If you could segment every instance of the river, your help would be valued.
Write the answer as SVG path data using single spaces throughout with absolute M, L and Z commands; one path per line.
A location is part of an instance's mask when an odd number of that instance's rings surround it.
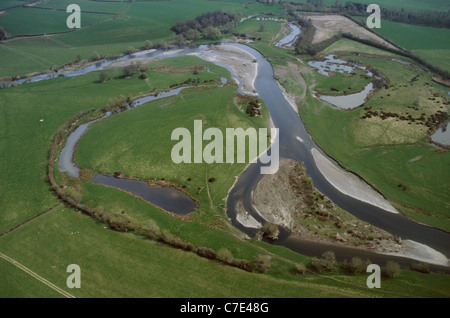
M 296 160 L 304 163 L 308 174 L 312 179 L 316 188 L 327 196 L 335 203 L 358 218 L 397 236 L 424 244 L 440 252 L 448 258 L 450 254 L 450 234 L 412 221 L 400 214 L 396 214 L 385 210 L 375 205 L 357 199 L 358 195 L 351 195 L 345 194 L 328 181 L 324 174 L 319 170 L 312 154 L 313 150 L 318 153 L 338 167 L 334 160 L 328 157 L 314 142 L 306 130 L 301 119 L 286 99 L 274 76 L 272 65 L 257 51 L 243 44 L 226 43 L 242 49 L 254 56 L 257 61 L 258 71 L 255 83 L 255 88 L 258 96 L 264 100 L 269 110 L 274 125 L 279 128 L 279 148 L 281 157 Z M 255 229 L 245 227 L 236 220 L 236 205 L 240 201 L 246 210 L 257 220 L 263 221 L 253 207 L 252 196 L 253 189 L 261 178 L 260 171 L 261 162 L 250 164 L 247 168 L 239 177 L 230 192 L 227 202 L 227 213 L 235 226 L 251 236 L 255 233 Z M 371 255 L 371 259 L 385 260 L 394 258 L 389 256 L 372 253 L 365 251 L 339 247 L 332 245 L 303 241 L 291 236 L 284 230 L 280 238 L 275 244 L 283 245 L 303 254 L 313 256 L 318 256 L 325 250 L 334 250 L 338 259 L 350 258 L 350 256 L 362 256 Z M 193 53 L 197 53 L 207 50 L 211 46 L 204 45 L 194 48 L 186 48 L 169 51 L 157 51 L 145 54 L 139 54 L 112 60 L 107 60 L 70 73 L 64 76 L 76 76 L 100 69 L 118 60 L 135 59 L 146 57 L 159 57 L 180 56 Z M 70 144 L 74 145 L 83 136 L 82 131 L 77 138 Z M 73 149 L 68 158 L 71 163 L 73 156 Z M 395 258 L 401 263 L 402 258 Z M 42 77 L 38 80 L 46 79 Z

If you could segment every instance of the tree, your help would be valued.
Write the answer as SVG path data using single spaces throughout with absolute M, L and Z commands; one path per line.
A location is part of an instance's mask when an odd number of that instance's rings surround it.
M 103 72 L 100 72 L 99 77 L 100 82 L 102 83 L 106 82 L 107 78 L 108 80 L 108 75 L 105 71 L 101 71 Z
M 134 47 L 130 46 L 129 46 L 126 51 L 127 54 L 130 55 L 136 51 L 136 49 Z
M 221 31 L 218 28 L 214 27 L 209 27 L 205 30 L 204 35 L 207 39 L 211 39 L 214 40 L 219 39 L 222 35 Z
M 132 64 L 125 66 L 123 69 L 123 73 L 124 77 L 130 77 L 134 75 L 137 71 L 137 66 L 133 64 Z
M 295 273 L 300 274 L 298 275 L 303 275 L 305 274 L 307 269 L 306 270 L 306 265 L 302 263 L 297 263 L 295 267 Z
M 270 259 L 271 259 L 270 256 L 266 255 L 258 255 L 256 259 L 252 262 L 254 267 L 257 272 L 261 273 L 265 273 L 269 270 L 271 266 Z
M 386 278 L 394 278 L 400 275 L 401 271 L 400 269 L 400 265 L 397 263 L 392 261 L 388 261 L 386 265 L 386 267 L 382 268 L 382 276 Z
M 225 248 L 222 248 L 218 250 L 217 255 L 217 259 L 223 262 L 231 264 L 234 260 L 234 258 L 232 254 L 229 250 Z
M 192 41 L 196 41 L 200 39 L 201 35 L 199 31 L 194 29 L 189 29 L 185 34 L 185 38 L 188 40 Z
M 279 232 L 278 226 L 272 223 L 271 223 L 268 222 L 263 225 L 262 230 L 265 236 L 266 236 L 270 239 L 274 240 L 278 238 Z
M 153 43 L 151 41 L 147 40 L 145 42 L 145 49 L 146 49 L 148 50 L 153 48 Z
M 93 53 L 92 61 L 96 61 L 101 59 L 101 57 L 99 53 L 95 51 Z

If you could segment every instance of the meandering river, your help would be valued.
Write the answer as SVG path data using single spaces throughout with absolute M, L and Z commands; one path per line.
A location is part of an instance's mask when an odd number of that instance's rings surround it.
M 272 65 L 257 51 L 243 44 L 226 43 L 244 50 L 253 56 L 257 61 L 258 72 L 255 83 L 255 88 L 258 96 L 264 100 L 269 110 L 274 126 L 279 128 L 279 149 L 281 157 L 292 159 L 303 162 L 316 187 L 338 205 L 358 218 L 404 239 L 412 240 L 429 246 L 449 258 L 450 254 L 450 234 L 412 221 L 400 214 L 385 210 L 376 205 L 358 199 L 358 193 L 346 193 L 328 181 L 323 171 L 319 169 L 313 153 L 318 153 L 336 167 L 342 170 L 333 159 L 328 157 L 315 143 L 306 130 L 301 119 L 286 99 L 274 76 Z M 239 201 L 244 207 L 256 220 L 264 222 L 255 210 L 253 204 L 252 192 L 261 178 L 260 171 L 260 161 L 249 165 L 245 171 L 240 175 L 230 192 L 227 202 L 227 213 L 235 226 L 251 236 L 255 233 L 255 229 L 247 228 L 237 221 L 236 212 L 236 207 Z M 303 241 L 291 236 L 286 231 L 282 231 L 280 238 L 275 244 L 283 245 L 306 255 L 317 256 L 326 250 L 334 250 L 338 259 L 348 259 L 354 256 L 368 257 L 372 260 L 384 261 L 393 258 L 388 256 L 365 251 L 312 242 Z M 193 53 L 200 53 L 212 47 L 204 45 L 199 47 L 165 51 L 158 50 L 153 52 L 128 56 L 117 59 L 103 61 L 79 70 L 64 74 L 64 76 L 76 76 L 98 70 L 116 61 L 128 59 L 137 59 L 145 57 L 161 57 L 180 56 Z M 84 131 L 78 131 L 71 142 L 67 142 L 60 159 L 60 170 L 69 172 L 76 167 L 73 162 L 73 149 L 91 123 L 86 124 Z M 120 179 L 113 180 L 115 185 L 109 184 L 98 176 L 95 182 L 120 188 Z M 127 190 L 132 193 L 143 190 L 135 185 Z M 401 263 L 407 264 L 411 260 L 396 258 Z M 236 78 L 238 74 L 231 74 Z M 40 76 L 39 80 L 45 79 Z

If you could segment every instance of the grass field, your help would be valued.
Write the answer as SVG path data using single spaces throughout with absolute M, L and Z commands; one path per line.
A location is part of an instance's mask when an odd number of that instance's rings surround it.
M 109 101 L 122 95 L 135 97 L 168 89 L 171 84 L 183 82 L 190 78 L 218 81 L 220 76 L 231 78 L 227 71 L 194 56 L 153 61 L 146 73 L 149 78 L 147 82 L 137 77 L 120 78 L 121 68 L 107 69 L 109 80 L 99 83 L 99 72 L 72 78 L 59 78 L 0 90 L 0 234 L 42 211 L 50 210 L 0 238 L 0 252 L 20 263 L 43 278 L 77 297 L 375 297 L 450 297 L 449 276 L 440 274 L 425 275 L 403 269 L 396 279 L 382 281 L 382 290 L 371 290 L 366 287 L 366 275 L 344 275 L 340 272 L 299 275 L 294 273 L 296 263 L 307 264 L 311 259 L 284 248 L 245 238 L 225 218 L 224 205 L 227 192 L 245 164 L 223 165 L 196 164 L 177 166 L 171 162 L 170 151 L 175 142 L 169 139 L 174 127 L 185 127 L 192 131 L 193 119 L 202 119 L 205 127 L 267 127 L 268 112 L 263 105 L 263 118 L 250 118 L 235 105 L 236 85 L 219 88 L 192 89 L 172 97 L 113 116 L 92 126 L 79 146 L 75 161 L 82 167 L 111 173 L 117 171 L 141 178 L 164 178 L 186 187 L 187 191 L 201 202 L 200 208 L 188 217 L 176 218 L 124 192 L 89 183 L 77 184 L 77 189 L 82 191 L 81 203 L 106 210 L 136 223 L 156 223 L 159 227 L 196 245 L 218 250 L 225 247 L 236 257 L 251 260 L 260 254 L 270 255 L 272 268 L 265 274 L 249 273 L 148 239 L 133 232 L 121 233 L 110 230 L 108 226 L 60 203 L 47 181 L 47 161 L 51 143 L 58 128 L 81 110 L 104 108 Z M 362 109 L 355 112 L 342 112 L 324 105 L 309 95 L 300 110 L 308 127 L 321 146 L 373 183 L 383 192 L 392 192 L 390 198 L 406 213 L 417 220 L 446 229 L 450 228 L 448 211 L 448 153 L 439 153 L 426 143 L 424 131 L 418 128 L 411 130 L 393 123 L 391 139 L 378 132 L 386 130 L 386 122 L 364 121 L 367 132 L 360 135 Z M 175 37 L 169 28 L 178 20 L 184 20 L 218 9 L 242 12 L 243 16 L 267 12 L 282 13 L 282 7 L 239 0 L 219 1 L 176 0 L 172 1 L 134 1 L 117 19 L 105 21 L 112 16 L 83 12 L 82 23 L 102 22 L 71 33 L 45 37 L 16 39 L 0 44 L 0 77 L 18 75 L 62 65 L 77 58 L 90 59 L 96 51 L 102 55 L 122 54 L 130 46 L 141 48 L 145 41 L 172 41 Z M 412 91 L 423 93 L 419 102 L 427 114 L 436 109 L 426 98 L 430 92 L 447 93 L 435 84 L 426 88 L 419 86 L 428 81 L 429 75 L 393 62 L 360 59 L 382 71 L 396 87 L 417 74 L 421 76 L 414 86 L 399 89 L 388 98 L 385 92 L 380 92 L 371 99 L 373 109 L 397 110 L 414 103 Z M 66 12 L 18 7 L 0 15 L 0 24 L 10 33 L 64 31 Z M 13 264 L 0 257 L 0 297 L 59 297 L 63 296 Z M 292 52 L 269 46 L 282 36 L 282 23 L 248 20 L 235 30 L 262 39 L 251 45 L 266 55 L 274 65 L 288 67 L 287 58 L 292 58 Z M 119 13 L 128 3 L 79 0 L 82 10 Z M 82 272 L 82 288 L 70 290 L 66 286 L 68 264 L 79 264 Z M 425 3 L 414 1 L 399 1 L 395 4 L 424 9 L 443 2 L 436 0 Z M 304 89 L 294 74 L 286 72 L 289 77 L 284 86 L 300 92 Z M 63 10 L 70 1 L 49 0 L 38 5 Z M 339 40 L 329 51 L 353 45 L 346 40 Z M 194 66 L 206 66 L 212 73 L 204 70 L 194 75 L 189 69 Z M 0 9 L 24 2 L 9 0 L 0 2 Z M 433 214 L 427 215 L 404 206 L 418 207 Z M 400 182 L 408 186 L 408 192 L 397 187 Z M 314 80 L 311 74 L 303 74 L 310 84 Z M 372 48 L 360 45 L 360 49 L 374 52 Z M 266 32 L 258 31 L 262 22 Z M 214 177 L 216 182 L 207 182 L 208 177 Z M 382 96 L 385 103 L 375 99 Z
M 342 38 L 337 41 L 331 45 L 320 52 L 321 55 L 325 55 L 333 53 L 348 52 L 360 53 L 367 54 L 376 55 L 386 57 L 401 59 L 405 61 L 410 61 L 408 58 L 399 56 L 399 55 L 386 51 L 373 47 L 365 45 L 361 43 L 344 38 Z
M 450 71 L 450 41 L 448 40 L 450 37 L 450 29 L 440 28 L 435 28 L 422 26 L 382 20 L 381 28 L 375 30 L 376 32 L 418 55 L 430 63 L 446 71 Z M 359 19 L 364 20 L 364 18 L 358 17 Z
M 298 276 L 287 273 L 274 272 L 266 274 L 250 273 L 199 257 L 192 253 L 182 251 L 128 234 L 114 232 L 95 222 L 90 218 L 68 208 L 58 208 L 0 239 L 1 252 L 5 254 L 76 297 L 231 297 L 235 298 L 258 297 L 412 297 L 448 297 L 449 276 L 434 274 L 425 275 L 404 270 L 396 280 L 382 280 L 382 289 L 371 290 L 366 287 L 366 275 L 345 276 L 341 275 L 323 276 L 310 275 Z M 56 297 L 60 295 L 10 264 L 0 260 L 1 271 L 0 281 L 7 283 L 8 289 L 2 289 L 2 297 L 26 296 Z M 66 288 L 66 269 L 69 264 L 79 264 L 81 271 L 81 289 Z M 279 259 L 279 266 L 292 266 L 284 258 L 300 261 L 299 255 L 281 247 L 270 246 L 269 250 L 281 254 L 273 259 Z
M 9 36 L 20 35 L 28 35 L 46 33 L 64 32 L 69 30 L 66 25 L 66 21 L 69 14 L 64 11 L 51 11 L 49 10 L 20 7 L 6 11 L 6 13 L 2 14 L 0 20 L 1 25 L 7 32 Z M 102 22 L 113 17 L 113 14 L 82 13 L 82 25 L 85 26 Z
M 366 72 L 358 69 L 355 73 L 349 74 L 344 74 L 337 72 L 332 76 L 327 76 L 319 74 L 317 75 L 316 82 L 317 83 L 314 89 L 316 92 L 327 95 L 342 95 L 354 93 L 361 91 L 372 80 L 366 76 Z
M 234 182 L 235 178 L 246 165 L 238 163 L 232 164 L 176 164 L 171 161 L 171 149 L 178 141 L 171 141 L 171 133 L 175 128 L 184 127 L 193 133 L 194 120 L 203 120 L 204 130 L 210 127 L 216 127 L 223 131 L 225 146 L 225 128 L 232 127 L 240 127 L 244 129 L 251 127 L 267 127 L 268 119 L 266 109 L 263 118 L 251 118 L 234 105 L 233 99 L 236 94 L 236 88 L 227 87 L 198 91 L 184 92 L 179 96 L 166 100 L 158 101 L 109 118 L 95 125 L 88 131 L 80 142 L 74 159 L 80 167 L 111 174 L 115 171 L 120 171 L 125 175 L 147 180 L 164 178 L 181 186 L 187 186 L 186 190 L 201 201 L 201 210 L 214 213 L 218 206 L 223 206 L 228 192 Z M 208 182 L 208 178 L 216 178 L 213 183 Z M 198 196 L 198 187 L 204 188 Z M 186 181 L 192 177 L 192 181 Z
M 14 39 L 0 44 L 0 60 L 4 61 L 0 66 L 0 77 L 19 75 L 59 66 L 76 60 L 79 55 L 83 59 L 90 59 L 95 51 L 104 56 L 123 54 L 130 45 L 136 48 L 143 48 L 145 40 L 158 41 L 170 41 L 175 39 L 175 35 L 169 28 L 179 20 L 185 20 L 193 18 L 207 12 L 221 9 L 225 11 L 240 12 L 243 17 L 261 12 L 271 11 L 275 13 L 282 13 L 281 6 L 275 6 L 258 3 L 245 4 L 239 3 L 196 0 L 175 0 L 171 1 L 132 2 L 117 19 L 111 20 L 109 15 L 99 15 L 82 13 L 82 28 L 74 32 L 42 38 L 24 38 Z M 61 31 L 66 31 L 66 17 L 70 14 L 59 11 L 50 11 L 28 8 L 7 10 L 7 14 L 0 16 L 0 26 L 4 18 L 8 25 L 4 27 L 7 33 L 17 34 L 24 30 L 39 30 L 43 32 L 49 31 L 48 25 L 54 26 L 54 30 Z M 88 9 L 97 10 L 104 12 L 119 12 L 118 4 L 113 2 L 99 2 L 85 1 Z M 103 19 L 108 18 L 108 20 L 89 28 L 90 19 L 92 15 Z M 58 8 L 63 5 L 58 1 L 49 1 L 46 6 Z M 39 19 L 40 15 L 50 15 L 45 19 Z M 27 19 L 20 18 L 24 14 L 31 18 Z M 82 11 L 85 6 L 83 1 L 80 5 Z M 87 23 L 83 22 L 86 16 Z M 22 23 L 13 23 L 17 20 Z M 123 6 L 127 3 L 119 3 Z
M 105 3 L 101 1 L 81 0 L 77 0 L 76 4 L 80 6 L 81 12 L 86 11 L 92 11 L 117 14 L 126 5 L 126 1 L 122 1 L 112 2 Z M 67 6 L 75 2 L 71 0 L 50 0 L 39 3 L 39 7 L 66 10 Z
M 105 107 L 109 99 L 127 95 L 138 96 L 150 93 L 154 88 L 167 89 L 174 79 L 174 75 L 170 73 L 159 75 L 158 80 L 152 78 L 151 70 L 149 80 L 150 86 L 144 81 L 137 78 L 118 80 L 110 80 L 105 83 L 99 83 L 99 72 L 76 78 L 59 78 L 52 81 L 46 81 L 33 83 L 0 91 L 0 120 L 1 152 L 0 157 L 2 164 L 0 168 L 2 176 L 0 183 L 0 188 L 3 194 L 0 199 L 0 205 L 10 212 L 0 214 L 0 232 L 1 232 L 51 206 L 58 202 L 55 196 L 50 189 L 46 179 L 46 167 L 49 148 L 54 134 L 61 125 L 80 110 Z M 221 70 L 221 75 L 229 77 L 229 73 L 220 68 L 194 57 L 187 57 L 182 59 L 179 65 L 189 63 L 193 66 L 198 65 L 208 65 L 212 71 Z M 187 73 L 176 80 L 184 81 L 195 76 Z M 210 79 L 211 73 L 206 72 L 200 77 Z M 156 67 L 164 66 L 163 62 L 157 62 Z M 115 70 L 110 70 L 111 77 L 116 74 Z M 23 180 L 27 180 L 27 187 L 24 188 Z M 37 98 L 40 104 L 35 104 Z M 66 92 L 62 96 L 61 91 Z
M 440 151 L 428 143 L 427 138 L 428 134 L 426 126 L 414 122 L 410 123 L 392 118 L 383 120 L 379 116 L 368 119 L 360 119 L 367 111 L 361 107 L 351 111 L 343 111 L 326 105 L 309 94 L 307 100 L 299 107 L 302 118 L 311 134 L 320 146 L 345 167 L 357 173 L 379 190 L 401 210 L 413 218 L 436 227 L 449 230 L 450 224 L 448 211 L 450 175 L 446 167 L 450 161 L 449 152 Z M 372 96 L 364 106 L 373 111 L 410 115 L 417 119 L 423 113 L 425 117 L 439 110 L 448 111 L 448 107 L 442 104 L 447 101 L 445 88 L 431 82 L 429 74 L 418 69 L 392 61 L 351 56 L 351 59 L 358 60 L 379 70 L 390 80 L 389 89 L 382 89 Z M 321 75 L 306 76 L 308 84 L 320 82 Z M 435 94 L 440 96 L 438 100 L 430 100 Z M 419 208 L 417 212 L 409 208 Z M 407 190 L 398 185 L 405 185 Z M 417 76 L 415 81 L 410 80 Z

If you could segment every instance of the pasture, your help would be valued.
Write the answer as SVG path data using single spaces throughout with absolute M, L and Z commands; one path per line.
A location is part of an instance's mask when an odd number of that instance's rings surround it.
M 205 127 L 267 127 L 269 114 L 263 103 L 261 117 L 249 117 L 245 112 L 245 104 L 236 103 L 237 90 L 226 70 L 192 56 L 150 61 L 146 72 L 148 80 L 141 80 L 137 74 L 123 79 L 120 66 L 105 70 L 108 78 L 104 84 L 99 81 L 100 71 L 69 79 L 62 77 L 0 90 L 0 234 L 41 212 L 45 213 L 0 237 L 0 252 L 77 297 L 450 297 L 449 276 L 442 274 L 422 274 L 404 269 L 396 279 L 382 281 L 382 290 L 371 290 L 366 287 L 367 274 L 344 275 L 339 270 L 318 275 L 309 271 L 303 276 L 296 273 L 296 264 L 308 264 L 312 259 L 282 247 L 247 238 L 226 220 L 225 201 L 228 191 L 246 164 L 202 164 L 176 165 L 171 161 L 170 152 L 175 142 L 169 138 L 173 128 L 186 127 L 192 132 L 194 119 L 202 119 Z M 414 219 L 450 231 L 448 209 L 448 153 L 429 146 L 425 127 L 376 118 L 362 121 L 363 107 L 348 113 L 326 106 L 308 93 L 299 108 L 303 120 L 317 143 L 346 167 L 358 173 L 377 188 L 403 212 Z M 80 142 L 75 158 L 77 164 L 92 173 L 121 171 L 123 175 L 149 180 L 163 178 L 181 186 L 201 203 L 197 210 L 185 218 L 174 217 L 127 193 L 88 182 L 72 182 L 82 204 L 120 216 L 135 224 L 154 225 L 193 244 L 218 250 L 226 248 L 236 257 L 252 261 L 260 254 L 270 256 L 270 269 L 264 274 L 246 272 L 149 239 L 136 232 L 120 233 L 62 203 L 52 190 L 47 178 L 47 164 L 50 146 L 59 127 L 82 110 L 101 109 L 122 96 L 136 97 L 168 90 L 172 84 L 182 83 L 190 79 L 209 82 L 212 86 L 186 90 L 179 95 L 152 103 L 115 115 L 92 126 Z M 77 60 L 89 60 L 97 53 L 102 56 L 121 55 L 130 47 L 140 49 L 148 39 L 157 45 L 176 39 L 170 27 L 179 20 L 191 19 L 203 13 L 220 9 L 241 12 L 243 17 L 270 12 L 282 15 L 282 6 L 239 0 L 215 1 L 193 0 L 110 2 L 78 0 L 82 12 L 82 29 L 60 35 L 18 38 L 0 43 L 0 78 L 43 71 Z M 446 89 L 430 82 L 428 72 L 391 61 L 360 57 L 360 61 L 378 69 L 391 80 L 391 88 L 377 92 L 367 104 L 373 110 L 415 114 L 409 107 L 416 106 L 429 117 L 442 105 L 427 99 L 434 94 L 446 95 Z M 276 67 L 284 67 L 285 78 L 278 72 L 284 87 L 301 96 L 307 89 L 300 77 L 326 92 L 330 85 L 355 89 L 365 84 L 364 80 L 341 76 L 322 82 L 305 69 L 306 63 L 289 51 L 271 46 L 283 36 L 283 23 L 252 20 L 245 22 L 232 31 L 262 39 L 250 45 L 262 52 Z M 6 10 L 0 17 L 0 23 L 9 34 L 62 32 L 67 30 L 65 8 L 71 1 L 48 0 L 38 5 L 55 10 L 22 7 Z M 28 274 L 24 270 L 0 257 L 0 297 L 62 297 L 60 293 Z M 448 48 L 445 44 L 431 45 L 424 30 L 415 52 L 447 65 L 442 55 Z M 323 52 L 354 51 L 391 57 L 396 56 L 343 38 Z M 381 0 L 379 4 L 422 10 L 438 6 L 445 11 L 445 1 L 393 1 Z M 79 264 L 82 272 L 82 288 L 70 290 L 66 286 L 68 264 Z M 24 3 L 17 0 L 1 1 L 0 10 Z M 432 41 L 442 41 L 447 33 L 437 31 Z M 229 83 L 222 88 L 216 87 L 221 77 L 226 77 Z M 413 45 L 414 41 L 402 36 L 405 45 Z M 192 71 L 194 66 L 203 68 L 196 75 Z

